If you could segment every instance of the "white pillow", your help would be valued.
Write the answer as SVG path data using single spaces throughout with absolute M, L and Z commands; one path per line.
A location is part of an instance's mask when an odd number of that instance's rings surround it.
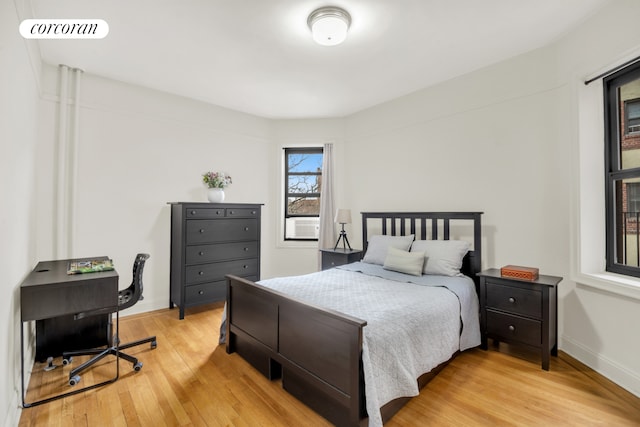
M 381 265 L 383 265 L 387 255 L 387 248 L 392 247 L 406 251 L 408 251 L 414 238 L 413 234 L 405 236 L 375 235 L 370 238 L 365 255 L 362 260 L 364 262 Z
M 425 260 L 425 256 L 423 252 L 409 252 L 399 249 L 393 247 L 389 247 L 383 267 L 385 269 L 418 276 L 422 275 L 423 264 Z
M 460 274 L 463 258 L 469 250 L 470 245 L 469 242 L 457 240 L 421 240 L 413 242 L 411 252 L 424 252 L 426 257 L 423 269 L 424 274 L 455 276 Z

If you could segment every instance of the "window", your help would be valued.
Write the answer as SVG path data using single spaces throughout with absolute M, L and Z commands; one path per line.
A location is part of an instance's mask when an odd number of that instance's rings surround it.
M 640 133 L 640 98 L 631 100 L 625 101 L 624 105 L 625 117 L 625 134 Z
M 604 79 L 605 141 L 606 145 L 605 156 L 606 178 L 605 194 L 606 200 L 606 271 L 632 276 L 640 277 L 640 231 L 639 227 L 640 209 L 640 62 L 621 70 Z
M 319 231 L 320 195 L 321 192 L 323 152 L 322 147 L 312 148 L 285 148 L 285 175 L 284 179 L 285 209 L 285 224 L 284 228 L 285 240 L 318 240 Z

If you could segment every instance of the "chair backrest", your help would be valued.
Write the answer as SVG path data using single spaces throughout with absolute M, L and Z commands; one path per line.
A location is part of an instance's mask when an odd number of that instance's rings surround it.
M 151 256 L 148 254 L 141 253 L 137 254 L 133 264 L 132 284 L 129 287 L 119 292 L 119 309 L 122 310 L 130 307 L 139 301 L 143 299 L 143 273 L 145 262 Z

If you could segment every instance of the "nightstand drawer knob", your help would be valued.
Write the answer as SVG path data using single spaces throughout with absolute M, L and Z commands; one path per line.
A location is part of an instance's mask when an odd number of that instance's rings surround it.
M 205 255 L 204 254 L 203 250 L 202 252 L 201 250 L 198 254 L 201 256 Z
M 200 276 L 204 275 L 204 272 L 203 271 L 199 271 L 198 273 Z
M 199 231 L 202 235 L 205 231 L 204 229 L 200 229 Z
M 515 298 L 511 297 L 509 297 L 508 301 L 513 304 L 515 303 Z
M 204 295 L 204 291 L 202 290 L 201 290 L 197 293 L 200 295 Z
M 508 331 L 514 332 L 516 328 L 515 327 L 514 325 L 509 325 L 508 329 L 510 330 Z

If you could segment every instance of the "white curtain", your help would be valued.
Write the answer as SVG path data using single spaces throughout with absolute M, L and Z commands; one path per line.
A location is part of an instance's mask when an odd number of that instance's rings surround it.
M 328 143 L 323 145 L 323 156 L 322 181 L 320 203 L 319 232 L 318 245 L 319 249 L 329 248 L 334 246 L 335 233 L 334 214 L 335 214 L 333 188 L 333 143 Z M 321 269 L 321 253 L 318 251 L 318 268 Z

